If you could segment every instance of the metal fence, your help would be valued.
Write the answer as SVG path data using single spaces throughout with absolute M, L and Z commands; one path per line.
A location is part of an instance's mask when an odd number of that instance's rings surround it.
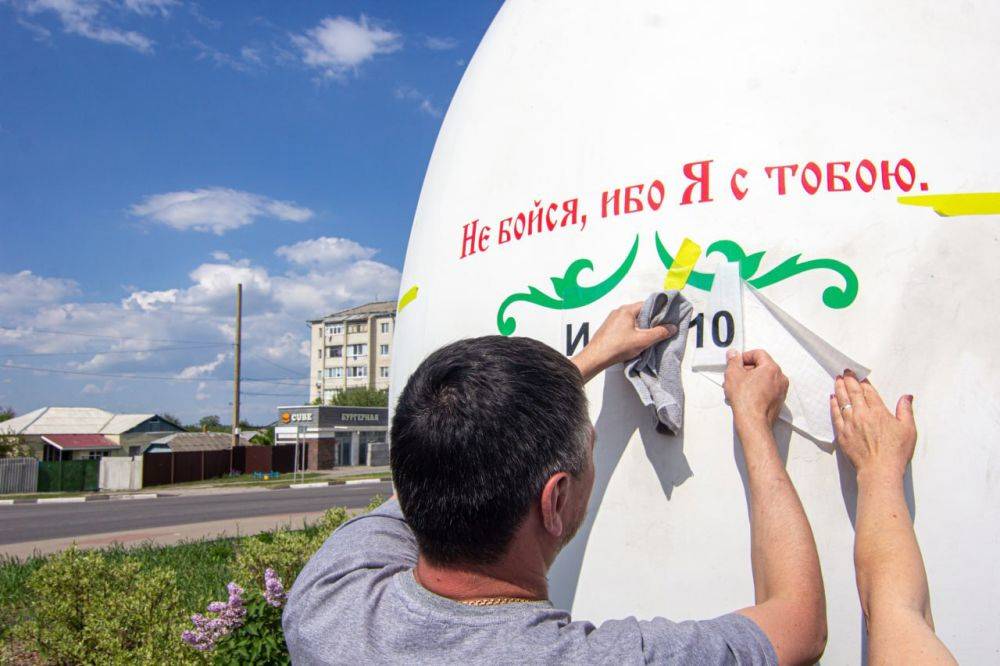
M 225 476 L 230 473 L 230 464 L 231 454 L 229 450 L 215 450 L 211 451 L 196 451 L 169 453 L 148 453 L 143 456 L 143 487 L 195 481 L 200 481 Z
M 0 494 L 19 493 L 33 493 L 37 491 L 38 469 L 38 460 L 34 458 L 6 458 L 0 460 Z
M 99 486 L 99 474 L 100 460 L 71 460 L 38 462 L 37 492 L 64 492 L 97 491 Z

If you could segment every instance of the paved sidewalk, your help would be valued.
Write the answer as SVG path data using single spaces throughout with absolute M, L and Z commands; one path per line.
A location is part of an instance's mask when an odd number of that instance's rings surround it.
M 287 527 L 300 530 L 304 522 L 314 522 L 324 515 L 321 511 L 245 518 L 237 520 L 221 520 L 128 531 L 43 540 L 26 543 L 9 544 L 1 547 L 4 554 L 22 558 L 34 555 L 44 555 L 62 551 L 74 544 L 81 550 L 107 547 L 113 544 L 119 544 L 127 548 L 143 544 L 172 545 L 185 540 L 221 538 L 227 536 L 246 536 L 274 530 L 280 527 Z M 348 512 L 352 515 L 361 510 L 355 509 Z

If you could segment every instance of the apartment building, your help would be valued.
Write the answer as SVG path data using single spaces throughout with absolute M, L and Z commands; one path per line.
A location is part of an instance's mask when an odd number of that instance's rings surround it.
M 396 305 L 394 301 L 379 301 L 333 313 L 321 319 L 309 321 L 310 329 L 310 402 L 320 397 L 325 404 L 337 393 L 348 388 L 361 387 L 388 389 Z

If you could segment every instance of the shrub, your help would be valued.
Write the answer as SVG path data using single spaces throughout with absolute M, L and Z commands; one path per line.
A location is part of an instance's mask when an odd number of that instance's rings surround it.
M 74 547 L 53 557 L 31 575 L 27 584 L 32 606 L 28 619 L 15 630 L 16 637 L 33 645 L 46 660 L 58 664 L 136 664 L 197 663 L 197 657 L 183 651 L 176 638 L 181 623 L 178 619 L 182 611 L 173 573 L 160 567 L 143 570 L 137 562 L 128 561 L 113 563 L 97 552 L 82 553 Z
M 229 598 L 226 602 L 216 601 L 209 604 L 206 610 L 210 615 L 196 614 L 191 617 L 195 629 L 182 632 L 182 641 L 203 653 L 209 653 L 213 663 L 228 666 L 241 666 L 245 664 L 264 665 L 282 665 L 291 664 L 281 625 L 281 608 L 285 601 L 284 585 L 269 567 L 264 574 L 264 587 L 262 592 L 252 591 L 248 600 L 244 600 L 244 590 L 234 583 L 228 585 Z
M 264 578 L 266 570 L 270 568 L 283 581 L 294 581 L 301 570 L 330 534 L 348 519 L 347 511 L 341 507 L 328 509 L 319 521 L 308 529 L 301 531 L 280 530 L 245 539 L 238 547 L 234 571 L 235 581 L 247 588 L 258 586 Z

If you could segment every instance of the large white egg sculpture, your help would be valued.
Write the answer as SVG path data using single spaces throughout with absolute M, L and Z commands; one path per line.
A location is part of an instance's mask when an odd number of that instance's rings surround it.
M 937 632 L 963 663 L 996 663 L 1000 650 L 1000 197 L 1000 118 L 1000 4 L 992 0 L 945 2 L 922 0 L 736 3 L 732 2 L 509 0 L 500 10 L 472 59 L 444 120 L 425 178 L 405 259 L 392 371 L 393 401 L 426 354 L 460 337 L 501 333 L 535 337 L 566 353 L 578 350 L 611 309 L 657 290 L 685 237 L 705 248 L 683 292 L 700 308 L 718 262 L 736 259 L 747 282 L 841 351 L 872 369 L 871 379 L 889 400 L 913 392 L 920 435 L 911 470 L 911 503 L 928 573 Z M 718 386 L 689 371 L 694 336 L 690 336 L 683 381 L 687 397 L 684 431 L 677 437 L 659 435 L 618 367 L 588 385 L 592 417 L 598 430 L 597 479 L 587 524 L 557 561 L 550 578 L 552 601 L 591 621 L 630 615 L 679 619 L 711 617 L 753 603 L 747 508 L 729 413 Z M 827 591 L 830 639 L 824 663 L 849 664 L 861 661 L 863 624 L 856 593 L 852 554 L 855 487 L 850 465 L 837 453 L 781 424 L 778 438 L 816 536 Z

